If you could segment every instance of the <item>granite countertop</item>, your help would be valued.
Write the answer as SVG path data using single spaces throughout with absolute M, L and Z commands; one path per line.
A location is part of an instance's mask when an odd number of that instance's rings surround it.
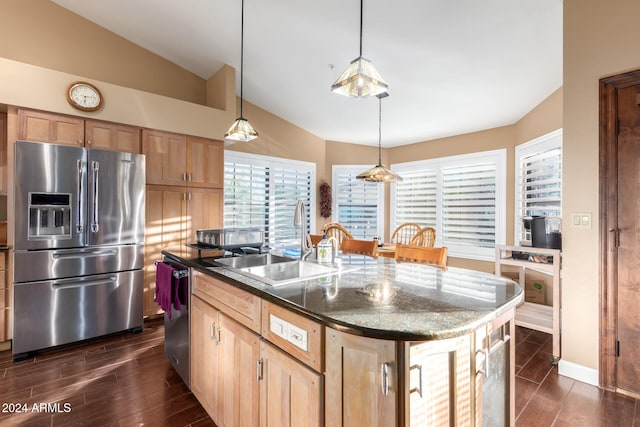
M 486 273 L 451 267 L 446 269 L 411 263 L 398 263 L 393 259 L 381 257 L 377 259 L 356 255 L 340 256 L 338 263 L 342 270 L 339 274 L 296 282 L 280 286 L 273 286 L 238 273 L 215 262 L 216 258 L 221 255 L 221 251 L 201 252 L 187 248 L 168 248 L 163 253 L 189 266 L 237 286 L 260 297 L 318 321 L 330 327 L 359 335 L 386 339 L 409 340 L 433 340 L 450 338 L 466 334 L 521 302 L 523 298 L 523 292 L 519 285 L 513 281 Z

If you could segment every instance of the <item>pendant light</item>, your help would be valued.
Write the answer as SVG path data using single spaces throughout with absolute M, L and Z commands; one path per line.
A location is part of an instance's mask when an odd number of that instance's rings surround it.
M 241 53 L 240 76 L 240 115 L 231 126 L 225 135 L 225 141 L 230 141 L 226 144 L 231 144 L 237 141 L 242 142 L 250 141 L 258 137 L 258 133 L 248 121 L 243 116 L 243 61 L 244 17 L 244 0 L 242 0 L 241 5 Z
M 359 57 L 353 60 L 347 68 L 331 87 L 331 91 L 342 95 L 360 98 L 378 95 L 384 92 L 388 92 L 388 85 L 384 82 L 382 78 L 371 62 L 362 56 L 363 10 L 363 0 L 360 0 L 360 44 Z
M 386 92 L 380 94 L 376 95 L 379 100 L 379 130 L 378 153 L 379 155 L 378 164 L 374 167 L 358 175 L 356 178 L 362 180 L 372 182 L 401 182 L 403 178 L 396 174 L 382 164 L 381 159 L 381 99 L 390 95 Z

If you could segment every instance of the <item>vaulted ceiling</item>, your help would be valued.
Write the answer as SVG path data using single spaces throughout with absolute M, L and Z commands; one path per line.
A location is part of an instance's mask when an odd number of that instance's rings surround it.
M 365 0 L 363 14 L 363 56 L 371 60 L 389 86 L 390 96 L 382 101 L 382 146 L 390 147 L 513 124 L 562 85 L 562 0 Z M 356 0 L 245 0 L 244 96 L 246 100 L 327 140 L 376 145 L 378 141 L 378 106 L 376 98 L 360 99 L 347 98 L 330 92 L 330 85 L 359 53 L 360 2 Z M 206 79 L 224 64 L 235 66 L 239 82 L 241 0 L 109 0 L 108 4 L 97 0 L 52 0 L 58 4 Z

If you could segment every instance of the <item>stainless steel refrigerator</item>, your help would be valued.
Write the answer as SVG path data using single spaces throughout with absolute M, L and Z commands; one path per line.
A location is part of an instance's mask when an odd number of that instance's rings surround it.
M 143 322 L 143 285 L 145 160 L 144 155 L 24 141 L 17 141 L 15 145 L 14 280 L 14 316 L 12 349 L 15 360 L 27 356 L 33 351 L 125 330 L 140 330 Z

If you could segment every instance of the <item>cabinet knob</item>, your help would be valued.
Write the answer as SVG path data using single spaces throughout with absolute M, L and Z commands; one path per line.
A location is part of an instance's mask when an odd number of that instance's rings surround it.
M 91 140 L 87 140 L 87 144 L 90 145 L 92 144 L 92 141 Z

